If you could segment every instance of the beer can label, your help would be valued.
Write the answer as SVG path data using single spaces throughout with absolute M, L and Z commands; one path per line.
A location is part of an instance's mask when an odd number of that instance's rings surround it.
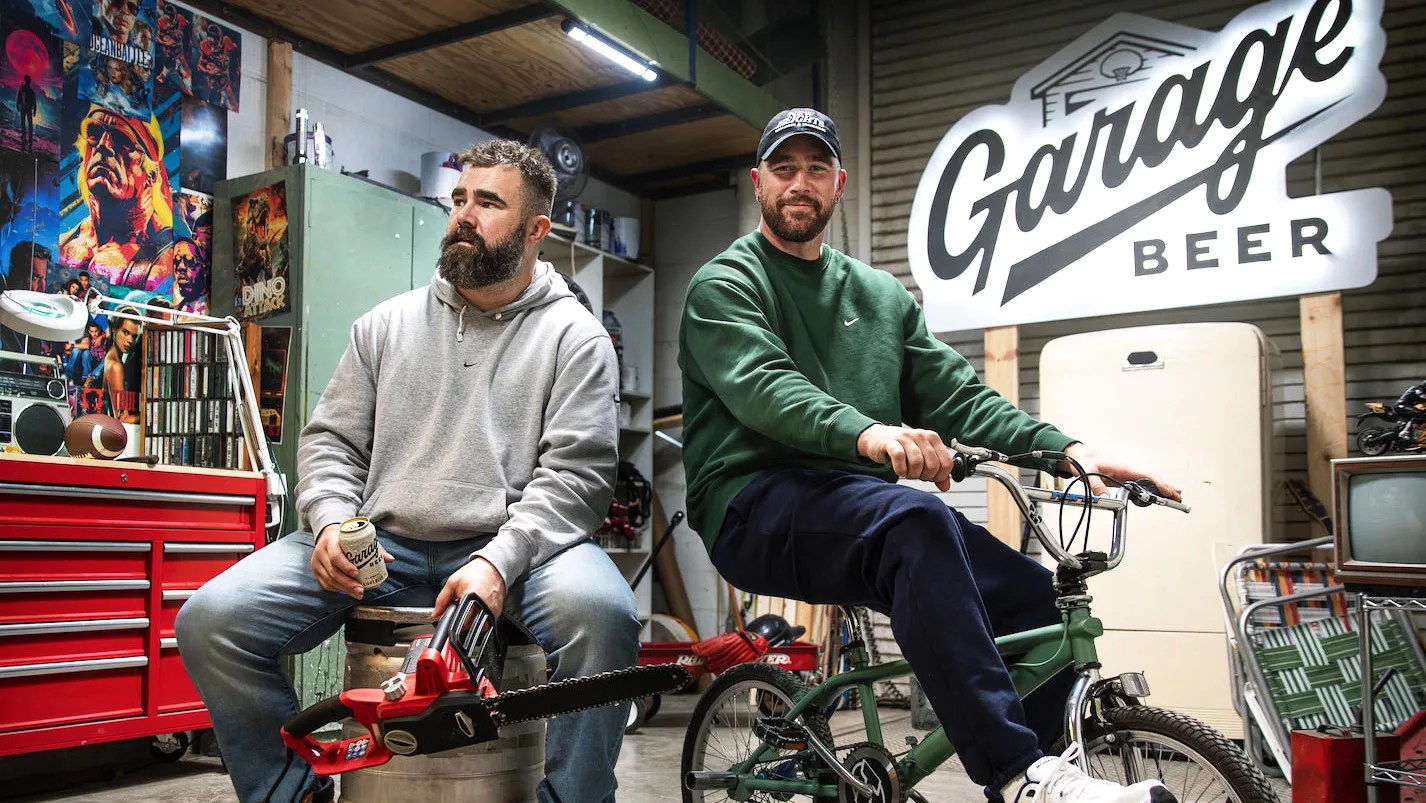
M 359 516 L 344 520 L 339 526 L 339 537 L 341 548 L 345 556 L 358 569 L 358 580 L 365 589 L 372 589 L 382 584 L 387 579 L 387 570 L 378 544 L 376 530 L 367 517 Z

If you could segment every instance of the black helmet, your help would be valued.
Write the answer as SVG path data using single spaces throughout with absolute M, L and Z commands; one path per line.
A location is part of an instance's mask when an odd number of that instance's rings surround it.
M 791 643 L 797 638 L 807 632 L 804 626 L 791 627 L 783 617 L 773 614 L 767 614 L 758 617 L 747 623 L 746 631 L 764 636 L 770 647 Z

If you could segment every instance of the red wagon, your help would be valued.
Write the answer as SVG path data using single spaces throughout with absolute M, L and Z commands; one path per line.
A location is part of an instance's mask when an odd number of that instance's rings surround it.
M 641 666 L 673 663 L 684 667 L 693 678 L 709 673 L 703 659 L 692 651 L 693 642 L 642 642 L 637 662 Z M 773 647 L 757 660 L 794 672 L 811 671 L 818 669 L 818 644 L 802 641 L 795 641 L 789 644 Z M 657 712 L 662 701 L 659 694 L 636 700 L 631 708 L 625 733 L 633 733 Z

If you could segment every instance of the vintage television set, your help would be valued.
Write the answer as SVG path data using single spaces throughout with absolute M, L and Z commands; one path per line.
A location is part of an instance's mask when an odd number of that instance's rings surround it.
M 1338 580 L 1349 588 L 1375 594 L 1418 597 L 1426 595 L 1426 455 L 1398 455 L 1369 458 L 1332 459 L 1334 531 Z

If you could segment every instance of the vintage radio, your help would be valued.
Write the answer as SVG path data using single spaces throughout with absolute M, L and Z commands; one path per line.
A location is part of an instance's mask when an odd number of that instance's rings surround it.
M 37 375 L 0 371 L 0 449 L 16 448 L 27 454 L 51 455 L 60 454 L 64 451 L 64 432 L 71 420 L 64 379 Z

